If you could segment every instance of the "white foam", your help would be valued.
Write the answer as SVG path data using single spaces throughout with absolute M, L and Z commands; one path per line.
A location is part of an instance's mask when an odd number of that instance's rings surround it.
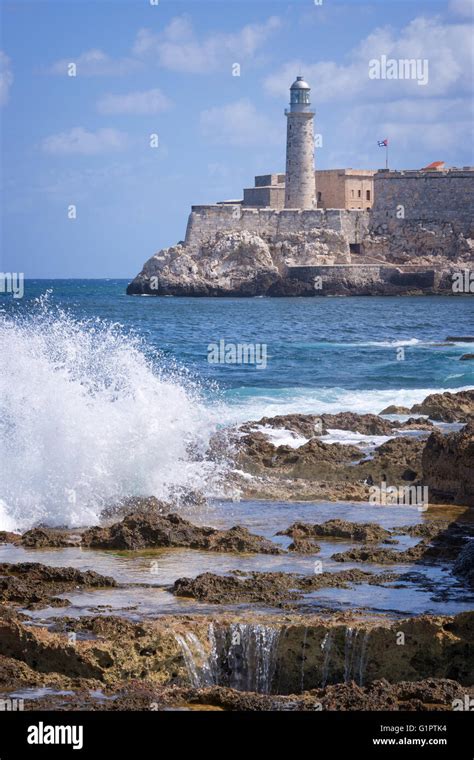
M 363 434 L 351 431 L 339 429 L 331 429 L 327 428 L 327 434 L 321 437 L 321 441 L 328 444 L 339 443 L 346 445 L 352 445 L 359 446 L 364 449 L 370 449 L 378 447 L 387 441 L 395 435 L 395 433 L 391 436 Z
M 283 428 L 274 428 L 268 425 L 261 426 L 260 424 L 254 427 L 255 432 L 263 432 L 271 443 L 276 446 L 287 446 L 293 448 L 298 448 L 308 442 L 309 439 L 297 434 L 293 431 Z
M 246 421 L 281 415 L 296 413 L 312 414 L 335 413 L 349 411 L 361 414 L 378 412 L 390 405 L 404 406 L 409 407 L 424 400 L 430 394 L 446 392 L 447 388 L 387 389 L 354 390 L 337 387 L 322 387 L 324 388 L 293 389 L 267 389 L 264 395 L 259 393 L 259 389 L 253 389 L 255 395 L 243 396 L 236 401 L 232 400 L 222 412 L 223 416 L 222 421 L 228 424 L 240 424 Z M 454 392 L 469 390 L 473 386 L 448 389 Z

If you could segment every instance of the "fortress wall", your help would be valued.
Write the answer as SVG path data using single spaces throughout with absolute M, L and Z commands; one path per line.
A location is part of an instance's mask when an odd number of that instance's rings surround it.
M 193 206 L 188 221 L 185 241 L 188 246 L 199 246 L 215 236 L 216 232 L 233 231 L 245 231 L 264 236 L 288 235 L 292 233 L 307 231 L 316 228 L 324 228 L 344 233 L 350 243 L 358 243 L 369 225 L 369 213 L 361 211 L 349 211 L 334 209 L 325 211 L 321 209 L 307 210 L 278 210 L 270 208 L 259 209 L 242 207 L 238 204 Z
M 474 171 L 450 170 L 451 171 L 414 172 L 378 172 L 374 178 L 374 195 L 375 201 L 372 212 L 371 227 L 376 231 L 383 231 L 383 226 L 387 225 L 391 229 L 403 225 L 404 221 L 440 224 L 445 222 L 452 224 L 454 232 L 462 232 L 467 236 L 474 235 Z M 400 212 L 402 206 L 403 219 L 397 216 Z

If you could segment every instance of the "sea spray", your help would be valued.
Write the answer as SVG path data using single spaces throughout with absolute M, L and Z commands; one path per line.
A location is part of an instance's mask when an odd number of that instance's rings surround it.
M 0 382 L 0 457 L 2 462 L 0 527 L 25 529 L 36 524 L 79 526 L 97 522 L 103 507 L 130 496 L 152 495 L 165 499 L 178 488 L 206 489 L 219 476 L 215 466 L 204 460 L 203 456 L 215 426 L 212 416 L 201 401 L 198 388 L 176 369 L 165 368 L 162 356 L 149 356 L 141 339 L 126 334 L 122 327 L 99 319 L 79 320 L 41 297 L 28 315 L 0 316 L 0 345 L 3 365 Z

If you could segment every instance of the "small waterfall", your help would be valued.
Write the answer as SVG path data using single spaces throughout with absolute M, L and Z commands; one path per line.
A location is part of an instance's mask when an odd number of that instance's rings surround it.
M 301 694 L 304 690 L 304 669 L 306 657 L 305 653 L 306 649 L 307 642 L 308 628 L 309 627 L 305 626 L 304 635 L 302 644 L 301 667 Z
M 353 645 L 354 633 L 354 629 L 347 626 L 345 636 L 345 644 L 344 675 L 344 682 L 347 683 L 349 682 L 353 667 L 353 663 L 354 649 Z M 357 638 L 358 630 L 355 635 Z
M 364 634 L 361 645 L 359 661 L 359 686 L 364 686 L 364 677 L 367 664 L 368 656 L 368 646 L 370 634 L 370 630 L 366 630 Z
M 175 638 L 181 648 L 191 685 L 198 688 L 214 684 L 215 680 L 211 663 L 208 656 L 205 651 L 203 646 L 195 634 L 187 631 L 184 635 L 176 634 Z
M 230 643 L 227 653 L 227 663 L 229 674 L 229 686 L 242 691 L 252 691 L 264 694 L 270 693 L 276 664 L 275 655 L 279 637 L 280 629 L 258 624 L 239 624 L 231 624 L 230 631 Z
M 327 683 L 329 673 L 330 659 L 332 651 L 333 645 L 333 631 L 329 630 L 325 635 L 321 644 L 321 648 L 324 654 L 323 659 L 322 672 L 321 685 L 324 689 Z
M 211 623 L 208 628 L 209 654 L 207 654 L 202 644 L 194 633 L 176 634 L 175 638 L 182 652 L 191 685 L 198 688 L 215 684 L 228 686 L 238 690 L 270 694 L 276 667 L 276 653 L 281 629 L 258 624 L 247 624 L 235 623 L 228 627 L 215 626 Z
M 348 683 L 353 680 L 361 687 L 363 684 L 368 655 L 368 644 L 370 633 L 369 631 L 362 632 L 360 629 L 355 630 L 347 626 L 345 636 L 345 652 L 344 675 L 344 682 Z

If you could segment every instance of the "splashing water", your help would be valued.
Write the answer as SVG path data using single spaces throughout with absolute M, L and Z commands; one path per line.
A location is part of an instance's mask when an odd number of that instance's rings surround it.
M 121 326 L 96 319 L 81 321 L 50 305 L 47 297 L 42 297 L 29 315 L 0 316 L 0 346 L 3 364 L 0 382 L 0 456 L 3 471 L 0 481 L 0 529 L 27 528 L 37 524 L 80 526 L 97 522 L 103 507 L 130 496 L 155 496 L 165 499 L 177 488 L 207 489 L 217 476 L 216 466 L 202 460 L 215 423 L 199 397 L 199 389 L 177 368 L 164 368 L 162 359 L 148 356 L 141 340 L 125 334 Z
M 176 634 L 175 638 L 181 649 L 190 681 L 192 686 L 199 688 L 212 685 L 215 682 L 211 664 L 202 644 L 194 633 L 187 631 L 184 635 Z
M 333 646 L 334 634 L 332 630 L 329 630 L 325 635 L 323 639 L 321 644 L 321 648 L 323 653 L 323 659 L 321 679 L 321 686 L 324 688 L 327 684 L 329 675 L 330 663 Z
M 359 686 L 363 686 L 368 656 L 368 646 L 370 634 L 368 630 L 364 632 L 359 629 L 355 630 L 347 626 L 345 636 L 345 656 L 344 679 L 345 683 L 349 683 L 351 680 L 355 680 Z

